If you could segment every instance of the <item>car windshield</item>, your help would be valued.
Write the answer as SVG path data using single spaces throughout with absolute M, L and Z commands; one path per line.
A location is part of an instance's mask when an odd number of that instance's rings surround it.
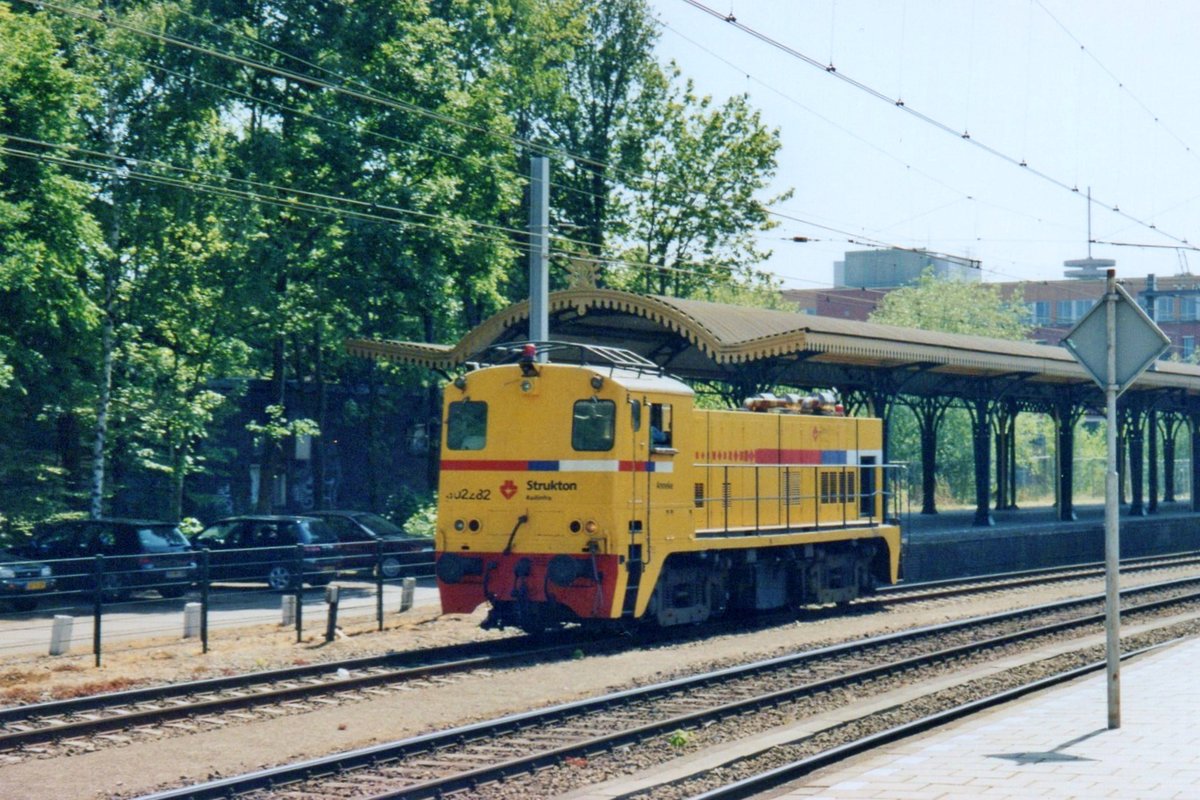
M 303 531 L 307 531 L 307 542 L 313 544 L 330 544 L 337 543 L 338 539 L 333 529 L 320 520 L 313 519 L 309 520 L 298 520 L 297 523 Z
M 140 544 L 145 552 L 166 552 L 188 547 L 188 542 L 176 528 L 172 527 L 161 526 L 159 527 L 144 527 L 138 528 L 137 533 Z
M 355 517 L 356 521 L 377 535 L 384 536 L 404 536 L 406 531 L 389 520 L 376 514 L 368 514 L 360 514 Z

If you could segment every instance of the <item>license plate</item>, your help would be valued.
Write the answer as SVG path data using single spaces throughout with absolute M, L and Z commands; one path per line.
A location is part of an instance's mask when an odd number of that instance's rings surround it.
M 42 590 L 46 588 L 46 581 L 30 581 L 25 584 L 25 590 Z
M 173 570 L 165 572 L 166 578 L 180 578 L 184 577 L 185 573 L 183 570 Z

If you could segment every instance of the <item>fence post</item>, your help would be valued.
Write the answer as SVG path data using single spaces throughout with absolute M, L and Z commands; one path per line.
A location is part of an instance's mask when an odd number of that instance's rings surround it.
M 327 623 L 325 637 L 325 642 L 332 642 L 336 635 L 340 587 L 335 583 L 327 586 L 325 592 L 325 598 L 327 605 Z
M 375 552 L 375 573 L 376 595 L 376 605 L 377 627 L 378 631 L 383 631 L 383 604 L 384 578 L 382 569 L 383 561 L 383 547 L 382 540 L 378 539 L 374 540 Z
M 303 584 L 304 575 L 303 564 L 304 545 L 297 544 L 295 550 L 295 580 L 294 593 L 296 608 L 295 620 L 296 628 L 296 640 L 298 644 L 302 641 L 302 618 Z
M 200 595 L 201 599 L 200 632 L 202 647 L 202 653 L 207 654 L 208 650 L 208 624 L 210 581 L 210 549 L 206 547 L 201 550 L 200 567 Z
M 93 612 L 93 643 L 94 663 L 97 668 L 101 666 L 102 619 L 104 562 L 104 555 L 97 554 L 94 561 L 94 589 Z

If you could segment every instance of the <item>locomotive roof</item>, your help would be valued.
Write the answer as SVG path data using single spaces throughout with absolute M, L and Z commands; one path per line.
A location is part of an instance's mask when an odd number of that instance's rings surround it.
M 693 395 L 692 389 L 680 380 L 667 374 L 660 366 L 638 354 L 626 349 L 573 342 L 519 342 L 496 345 L 485 350 L 477 361 L 468 362 L 473 369 L 535 361 L 539 364 L 578 367 L 602 375 L 629 389 L 652 392 Z

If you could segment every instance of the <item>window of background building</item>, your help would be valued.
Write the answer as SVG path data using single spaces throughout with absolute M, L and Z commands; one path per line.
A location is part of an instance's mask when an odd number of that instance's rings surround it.
M 1182 336 L 1182 357 L 1186 359 L 1190 358 L 1193 354 L 1195 350 L 1195 336 Z
M 1193 297 L 1180 297 L 1179 317 L 1180 321 L 1197 321 L 1200 317 L 1197 298 Z
M 1030 324 L 1037 326 L 1042 326 L 1050 324 L 1050 301 L 1032 301 L 1027 303 L 1031 319 Z
M 1175 319 L 1174 310 L 1174 302 L 1175 298 L 1171 296 L 1159 297 L 1155 298 L 1155 319 L 1158 321 L 1172 321 Z
M 1060 324 L 1071 324 L 1075 322 L 1076 318 L 1074 314 L 1074 301 L 1068 300 L 1060 300 L 1056 302 L 1055 314 L 1056 322 Z

